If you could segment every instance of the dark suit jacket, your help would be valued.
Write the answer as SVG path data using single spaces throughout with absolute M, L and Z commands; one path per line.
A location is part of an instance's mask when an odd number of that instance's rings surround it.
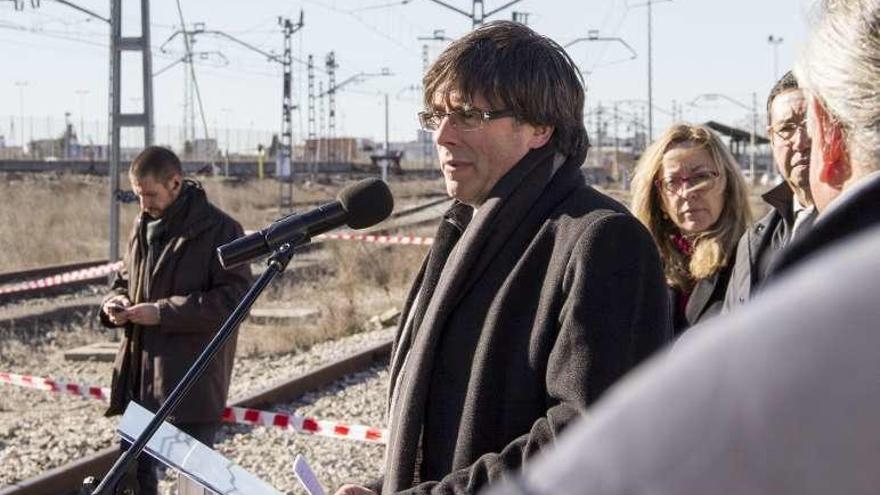
M 763 283 L 768 276 L 773 259 L 789 243 L 794 217 L 793 205 L 794 195 L 787 183 L 782 183 L 761 196 L 771 206 L 771 210 L 760 220 L 744 233 L 738 244 L 736 259 L 724 302 L 723 312 L 728 312 L 746 303 Z M 816 214 L 813 209 L 813 216 L 798 229 L 799 236 L 808 229 Z
M 589 187 L 579 169 L 583 156 L 568 158 L 554 175 L 555 152 L 548 147 L 532 151 L 500 180 L 465 231 L 442 274 L 421 323 L 412 338 L 400 339 L 420 284 L 414 286 L 402 316 L 392 356 L 391 383 L 398 389 L 390 411 L 390 431 L 383 492 L 438 493 L 470 493 L 514 469 L 549 442 L 619 377 L 670 339 L 668 307 L 659 256 L 648 232 L 623 206 Z

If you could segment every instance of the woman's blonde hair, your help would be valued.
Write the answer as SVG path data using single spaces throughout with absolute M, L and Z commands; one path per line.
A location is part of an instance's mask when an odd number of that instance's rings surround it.
M 659 249 L 668 285 L 686 290 L 693 285 L 694 281 L 710 277 L 724 267 L 735 250 L 737 242 L 751 222 L 752 218 L 745 181 L 734 157 L 716 134 L 704 126 L 684 124 L 677 124 L 668 129 L 646 149 L 636 167 L 632 182 L 632 212 L 650 231 Z M 691 238 L 694 248 L 690 260 L 676 247 L 672 237 L 678 228 L 665 212 L 659 189 L 654 184 L 660 177 L 663 156 L 671 147 L 682 143 L 691 143 L 709 151 L 726 185 L 723 195 L 723 208 L 718 220 L 707 230 Z

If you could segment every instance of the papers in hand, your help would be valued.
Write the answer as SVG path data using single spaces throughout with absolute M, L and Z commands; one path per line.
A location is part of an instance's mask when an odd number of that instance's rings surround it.
M 316 476 L 308 464 L 304 457 L 298 454 L 294 460 L 294 471 L 295 475 L 302 487 L 306 490 L 309 495 L 326 495 L 326 493 Z

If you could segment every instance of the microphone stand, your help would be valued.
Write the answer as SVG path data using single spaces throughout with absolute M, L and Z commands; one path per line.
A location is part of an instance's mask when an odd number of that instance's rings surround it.
M 177 385 L 136 440 L 116 461 L 108 473 L 94 490 L 91 495 L 112 495 L 117 485 L 136 458 L 141 454 L 149 440 L 155 433 L 164 421 L 177 407 L 196 380 L 202 375 L 212 359 L 223 346 L 247 315 L 255 301 L 274 278 L 285 270 L 294 254 L 293 246 L 306 242 L 309 236 L 301 232 L 276 249 L 268 259 L 268 267 L 255 282 L 223 324 L 220 329 L 185 375 Z

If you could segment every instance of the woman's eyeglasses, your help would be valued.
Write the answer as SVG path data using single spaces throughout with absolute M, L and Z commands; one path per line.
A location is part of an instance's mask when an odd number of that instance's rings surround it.
M 660 188 L 673 194 L 678 194 L 682 192 L 686 189 L 692 192 L 697 192 L 709 190 L 716 186 L 720 173 L 716 171 L 704 171 L 698 172 L 690 176 L 682 177 L 664 177 L 656 180 L 655 185 Z

